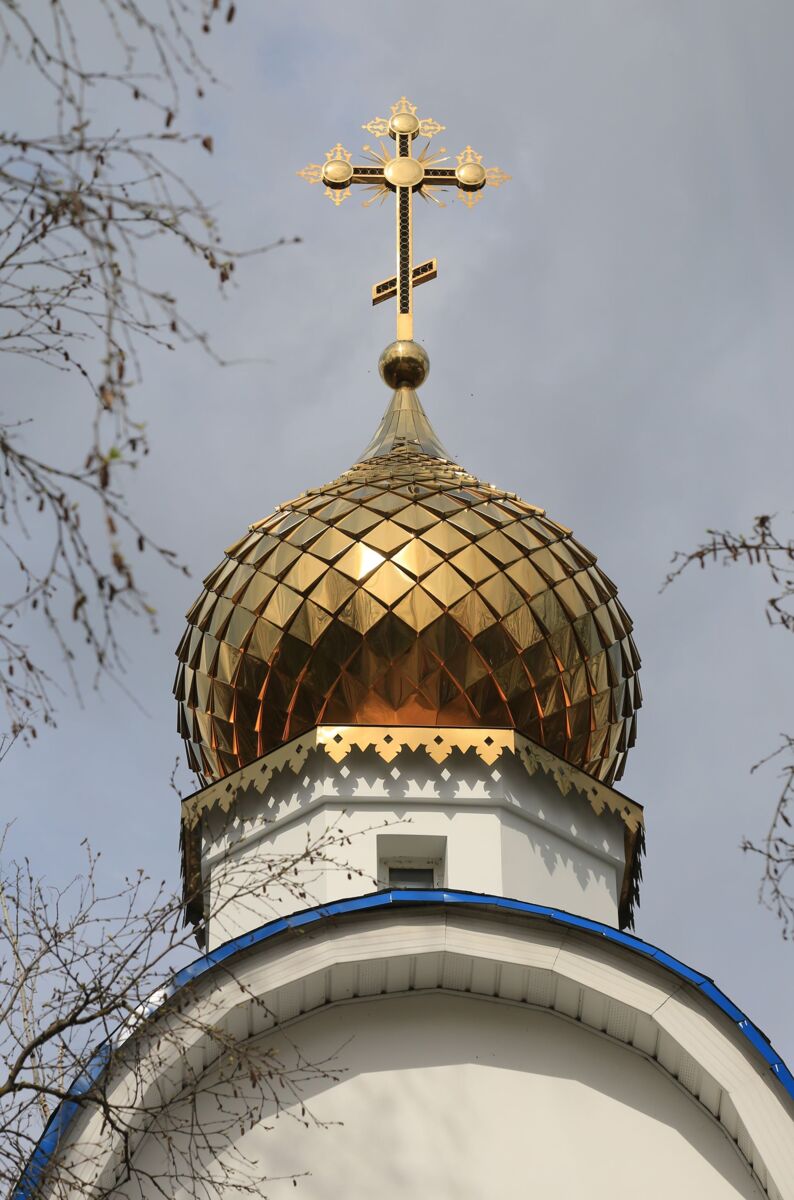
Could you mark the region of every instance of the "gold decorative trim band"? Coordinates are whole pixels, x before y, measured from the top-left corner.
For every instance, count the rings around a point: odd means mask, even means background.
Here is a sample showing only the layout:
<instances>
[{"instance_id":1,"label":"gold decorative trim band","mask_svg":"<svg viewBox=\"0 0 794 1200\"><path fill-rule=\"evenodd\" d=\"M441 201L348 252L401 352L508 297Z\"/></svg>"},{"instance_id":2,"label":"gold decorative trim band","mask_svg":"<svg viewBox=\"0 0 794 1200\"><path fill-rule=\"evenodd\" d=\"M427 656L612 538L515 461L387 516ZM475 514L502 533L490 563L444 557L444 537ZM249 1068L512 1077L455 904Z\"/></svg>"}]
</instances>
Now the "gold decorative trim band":
<instances>
[{"instance_id":1,"label":"gold decorative trim band","mask_svg":"<svg viewBox=\"0 0 794 1200\"><path fill-rule=\"evenodd\" d=\"M196 824L203 812L216 807L227 813L240 790L253 787L262 794L274 776L287 769L297 775L312 752L323 751L338 765L353 751L372 751L388 765L404 750L424 751L431 760L440 765L455 751L463 753L474 752L486 766L491 766L505 753L512 754L532 776L539 769L552 778L561 794L566 795L572 789L588 801L593 811L599 815L606 809L618 816L631 834L636 834L644 825L642 806L512 730L502 728L357 726L318 726L221 780L186 798L182 804L182 822L189 828Z\"/></svg>"}]
</instances>

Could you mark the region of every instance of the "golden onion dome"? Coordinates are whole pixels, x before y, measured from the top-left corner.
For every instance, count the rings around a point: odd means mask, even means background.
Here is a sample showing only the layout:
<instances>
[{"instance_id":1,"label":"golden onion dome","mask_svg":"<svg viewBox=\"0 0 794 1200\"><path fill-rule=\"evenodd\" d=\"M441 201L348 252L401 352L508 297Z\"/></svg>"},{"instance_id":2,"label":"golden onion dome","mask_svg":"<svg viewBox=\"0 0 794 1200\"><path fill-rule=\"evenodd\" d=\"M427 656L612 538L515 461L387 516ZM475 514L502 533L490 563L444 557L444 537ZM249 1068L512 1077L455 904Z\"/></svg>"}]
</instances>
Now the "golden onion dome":
<instances>
[{"instance_id":1,"label":"golden onion dome","mask_svg":"<svg viewBox=\"0 0 794 1200\"><path fill-rule=\"evenodd\" d=\"M309 490L250 527L205 580L205 589L187 615L188 627L177 651L180 662L174 687L190 765L207 781L220 778L317 725L485 726L513 728L608 784L619 778L635 733L635 713L641 701L631 620L619 602L613 582L597 567L595 557L543 510L478 479L457 465L441 446L412 387L399 385L373 440L357 464L329 484Z\"/></svg>"}]
</instances>

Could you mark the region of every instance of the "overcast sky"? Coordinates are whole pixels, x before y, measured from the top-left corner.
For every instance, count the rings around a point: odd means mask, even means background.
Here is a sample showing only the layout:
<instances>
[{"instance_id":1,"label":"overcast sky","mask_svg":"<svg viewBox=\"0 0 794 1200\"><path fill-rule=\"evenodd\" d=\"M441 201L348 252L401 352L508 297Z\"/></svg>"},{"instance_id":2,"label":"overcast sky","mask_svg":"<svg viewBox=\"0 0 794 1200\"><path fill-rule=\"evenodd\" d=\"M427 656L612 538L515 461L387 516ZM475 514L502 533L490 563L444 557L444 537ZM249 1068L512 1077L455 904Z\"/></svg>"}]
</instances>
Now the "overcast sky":
<instances>
[{"instance_id":1,"label":"overcast sky","mask_svg":"<svg viewBox=\"0 0 794 1200\"><path fill-rule=\"evenodd\" d=\"M78 869L83 836L101 850L109 875L144 867L178 885L178 805L167 780L180 747L170 689L185 612L225 547L281 501L337 475L368 442L388 398L375 364L392 333L392 305L370 310L370 286L393 269L392 208L362 210L355 197L338 209L294 173L339 141L355 151L368 139L359 127L405 94L447 128L442 141L452 153L469 143L513 177L473 210L418 206L415 258L438 257L440 278L416 294L416 331L433 364L422 398L442 440L467 469L542 506L597 554L635 623L645 701L621 788L645 806L649 845L636 932L708 974L794 1059L791 1015L794 949L782 941L774 917L757 905L758 863L740 853L741 836L762 837L776 796L775 768L750 776L751 764L775 748L782 729L793 730L790 635L767 628L762 607L770 586L761 574L737 568L694 573L659 595L672 551L695 544L708 526L749 527L755 513L778 512L790 532L794 293L793 7L789 0L541 0L385 4L270 1L241 9L206 45L226 86L210 95L196 119L215 137L216 154L193 160L192 173L238 246L299 234L304 243L247 262L228 302L220 302L182 258L163 255L156 269L169 287L186 290L191 311L224 353L260 361L221 370L194 351L145 354L146 379L135 400L149 427L153 451L130 490L136 515L190 565L192 580L153 568L145 578L163 627L155 639L139 624L127 628L129 699L114 687L60 704L60 727L3 763L4 811L16 820L13 848L57 881ZM90 406L79 385L22 364L4 364L3 414L32 412L78 463ZM18 75L7 70L4 111L19 105Z\"/></svg>"}]
</instances>

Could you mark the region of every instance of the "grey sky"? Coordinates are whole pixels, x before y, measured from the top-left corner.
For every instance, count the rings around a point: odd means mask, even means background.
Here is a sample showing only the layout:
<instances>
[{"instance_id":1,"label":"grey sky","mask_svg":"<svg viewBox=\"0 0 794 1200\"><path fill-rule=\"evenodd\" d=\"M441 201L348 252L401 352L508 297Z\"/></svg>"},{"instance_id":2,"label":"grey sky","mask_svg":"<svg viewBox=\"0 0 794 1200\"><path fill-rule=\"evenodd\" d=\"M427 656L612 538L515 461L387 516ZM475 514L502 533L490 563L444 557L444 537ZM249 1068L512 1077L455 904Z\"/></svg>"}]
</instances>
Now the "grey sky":
<instances>
[{"instance_id":1,"label":"grey sky","mask_svg":"<svg viewBox=\"0 0 794 1200\"><path fill-rule=\"evenodd\" d=\"M248 263L228 303L200 290L183 260L164 258L157 268L171 287L178 269L196 315L226 354L268 361L221 370L194 352L146 353L146 381L136 400L149 425L154 451L131 488L136 511L192 567L192 581L153 568L147 580L163 626L155 639L140 625L128 629L129 686L141 709L110 686L80 709L65 698L58 728L29 752L16 749L3 765L5 811L16 818L13 846L55 879L77 869L82 836L102 850L109 874L143 867L177 882L178 807L167 780L179 743L170 691L184 612L227 545L276 504L348 467L368 440L389 397L377 375L377 355L392 336L393 308L369 309L370 285L392 270L391 210L362 210L355 197L338 209L294 173L340 140L354 151L368 138L359 127L405 93L448 128L441 141L454 153L468 142L514 177L475 209L418 207L416 254L439 258L439 279L417 293L416 331L433 364L421 397L443 441L468 469L543 506L596 552L635 622L645 700L622 788L647 807L648 851L637 932L713 977L792 1061L791 1009L794 954L756 898L759 865L738 850L741 835L762 836L777 790L774 768L750 777L749 768L793 728L790 637L765 627L766 578L741 569L694 574L660 597L658 590L673 549L692 545L709 525L748 526L757 512L791 513L794 152L792 146L794 7L782 0L641 0L402 3L397 34L391 6L360 2L289 4L241 6L237 21L208 44L226 86L206 105L217 147L193 172L239 245L300 233L305 242ZM82 444L78 418L89 411L79 386L23 364L5 365L4 413L34 411L78 458Z\"/></svg>"}]
</instances>

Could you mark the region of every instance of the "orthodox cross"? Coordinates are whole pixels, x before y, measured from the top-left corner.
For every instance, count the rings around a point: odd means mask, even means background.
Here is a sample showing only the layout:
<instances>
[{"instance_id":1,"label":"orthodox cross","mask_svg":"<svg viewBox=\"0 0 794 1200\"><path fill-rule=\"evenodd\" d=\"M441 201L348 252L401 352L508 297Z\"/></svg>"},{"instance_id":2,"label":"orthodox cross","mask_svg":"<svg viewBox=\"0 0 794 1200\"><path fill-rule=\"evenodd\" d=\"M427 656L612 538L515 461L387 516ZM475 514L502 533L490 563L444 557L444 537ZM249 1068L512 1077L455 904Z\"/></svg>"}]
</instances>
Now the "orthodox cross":
<instances>
[{"instance_id":1,"label":"orthodox cross","mask_svg":"<svg viewBox=\"0 0 794 1200\"><path fill-rule=\"evenodd\" d=\"M391 118L377 118L361 127L378 139L389 136L396 146L390 146L379 140L380 152L367 145L362 148L371 163L363 165L352 164L352 155L339 143L327 152L323 164L310 164L297 173L311 183L324 183L325 193L337 206L351 194L351 185L361 185L373 194L364 202L365 206L384 199L392 192L396 198L396 242L397 274L374 285L372 295L372 305L397 298L397 340L413 340L413 289L437 276L437 263L435 258L413 266L412 202L414 193L443 207L435 192L440 188L455 186L461 200L470 208L479 202L485 185L497 187L511 178L497 167L483 167L481 155L468 146L456 157L456 167L438 165L447 160L444 147L430 154L430 139L446 128L429 118L418 118L415 106L403 97L391 109ZM413 156L413 143L418 135L429 139L417 157Z\"/></svg>"}]
</instances>

